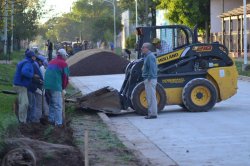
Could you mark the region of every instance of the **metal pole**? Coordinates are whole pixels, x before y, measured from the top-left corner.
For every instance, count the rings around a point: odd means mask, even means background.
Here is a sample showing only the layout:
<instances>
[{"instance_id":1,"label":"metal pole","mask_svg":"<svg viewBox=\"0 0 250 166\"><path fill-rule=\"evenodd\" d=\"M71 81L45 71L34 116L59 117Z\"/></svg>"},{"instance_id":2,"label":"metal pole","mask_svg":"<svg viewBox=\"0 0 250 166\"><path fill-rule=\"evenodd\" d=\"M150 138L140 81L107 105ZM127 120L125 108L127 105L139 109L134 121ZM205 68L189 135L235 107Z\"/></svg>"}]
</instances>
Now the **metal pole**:
<instances>
[{"instance_id":1,"label":"metal pole","mask_svg":"<svg viewBox=\"0 0 250 166\"><path fill-rule=\"evenodd\" d=\"M12 54L13 50L13 21L14 17L13 19L14 13L14 0L12 0L12 5L11 18L11 46L10 51Z\"/></svg>"},{"instance_id":2,"label":"metal pole","mask_svg":"<svg viewBox=\"0 0 250 166\"><path fill-rule=\"evenodd\" d=\"M4 55L8 54L7 53L7 35L8 21L8 0L5 0L5 4L3 5L5 5L5 9L4 16L5 17L4 20L5 20L4 23Z\"/></svg>"},{"instance_id":3,"label":"metal pole","mask_svg":"<svg viewBox=\"0 0 250 166\"><path fill-rule=\"evenodd\" d=\"M113 0L113 4L114 16L114 48L116 48L116 5L115 7L116 3L115 5L115 0Z\"/></svg>"},{"instance_id":4,"label":"metal pole","mask_svg":"<svg viewBox=\"0 0 250 166\"><path fill-rule=\"evenodd\" d=\"M135 8L136 14L135 12L136 17L135 15L136 19L136 28L138 25L138 8L137 10L138 6L137 0L135 0ZM138 35L136 35L136 43L138 40Z\"/></svg>"},{"instance_id":5,"label":"metal pole","mask_svg":"<svg viewBox=\"0 0 250 166\"><path fill-rule=\"evenodd\" d=\"M103 1L108 2L112 4L113 6L114 21L114 48L116 48L116 3L115 5L116 0L108 1L110 0L105 0Z\"/></svg>"},{"instance_id":6,"label":"metal pole","mask_svg":"<svg viewBox=\"0 0 250 166\"><path fill-rule=\"evenodd\" d=\"M247 59L247 22L246 7L246 0L243 0L244 12L244 65L247 65L248 60Z\"/></svg>"}]
</instances>

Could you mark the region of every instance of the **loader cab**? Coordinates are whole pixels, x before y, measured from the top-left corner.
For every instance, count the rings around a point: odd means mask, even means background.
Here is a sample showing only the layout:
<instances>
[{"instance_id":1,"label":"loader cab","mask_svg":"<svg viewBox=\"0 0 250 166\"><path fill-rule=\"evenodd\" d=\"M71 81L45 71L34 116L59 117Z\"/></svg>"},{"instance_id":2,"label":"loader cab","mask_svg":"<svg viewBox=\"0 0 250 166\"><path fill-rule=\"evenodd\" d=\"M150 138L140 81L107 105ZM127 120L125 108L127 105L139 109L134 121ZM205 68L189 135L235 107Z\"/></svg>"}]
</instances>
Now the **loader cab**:
<instances>
[{"instance_id":1,"label":"loader cab","mask_svg":"<svg viewBox=\"0 0 250 166\"><path fill-rule=\"evenodd\" d=\"M138 52L138 56L137 54L138 59L142 58L141 52L141 48L143 44L143 43L147 42L152 43L153 39L157 38L158 40L159 38L162 43L166 43L168 48L169 52L174 51L189 45L196 42L197 41L197 37L191 29L185 26L181 25L171 25L167 26L163 26L145 27L137 27L136 29L138 37L138 40L136 45L136 49ZM152 51L156 54L156 47L154 47Z\"/></svg>"}]
</instances>

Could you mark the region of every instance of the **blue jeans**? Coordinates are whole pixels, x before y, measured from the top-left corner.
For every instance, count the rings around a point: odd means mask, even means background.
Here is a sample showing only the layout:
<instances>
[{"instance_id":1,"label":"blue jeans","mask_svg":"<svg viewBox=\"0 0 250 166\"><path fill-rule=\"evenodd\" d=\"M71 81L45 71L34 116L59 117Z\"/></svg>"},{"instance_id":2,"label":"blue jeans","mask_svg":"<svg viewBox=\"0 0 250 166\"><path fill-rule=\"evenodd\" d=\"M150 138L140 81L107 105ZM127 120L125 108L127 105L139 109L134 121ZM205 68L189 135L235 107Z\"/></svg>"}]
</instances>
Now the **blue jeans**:
<instances>
[{"instance_id":1,"label":"blue jeans","mask_svg":"<svg viewBox=\"0 0 250 166\"><path fill-rule=\"evenodd\" d=\"M35 117L36 110L35 109L36 102L35 93L31 92L28 91L29 107L27 115L27 122L40 122L36 120Z\"/></svg>"},{"instance_id":2,"label":"blue jeans","mask_svg":"<svg viewBox=\"0 0 250 166\"><path fill-rule=\"evenodd\" d=\"M50 93L49 106L49 120L50 122L55 124L56 125L62 125L63 121L62 116L62 93L61 91L57 91L49 90L46 92Z\"/></svg>"}]
</instances>

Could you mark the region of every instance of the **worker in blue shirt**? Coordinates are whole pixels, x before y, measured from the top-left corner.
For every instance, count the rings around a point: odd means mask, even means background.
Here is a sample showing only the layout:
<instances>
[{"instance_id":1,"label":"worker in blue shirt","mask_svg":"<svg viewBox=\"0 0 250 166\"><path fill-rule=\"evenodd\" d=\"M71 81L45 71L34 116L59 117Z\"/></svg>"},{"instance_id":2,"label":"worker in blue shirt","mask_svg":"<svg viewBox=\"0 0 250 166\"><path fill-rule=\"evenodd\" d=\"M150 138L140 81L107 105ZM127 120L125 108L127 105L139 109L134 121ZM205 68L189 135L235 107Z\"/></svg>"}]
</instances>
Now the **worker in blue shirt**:
<instances>
[{"instance_id":1,"label":"worker in blue shirt","mask_svg":"<svg viewBox=\"0 0 250 166\"><path fill-rule=\"evenodd\" d=\"M144 118L149 119L153 119L157 118L157 104L156 93L157 75L157 64L155 55L150 51L152 48L152 44L150 43L144 43L141 49L144 56L144 62L142 72L142 77L144 78L144 82L146 94L146 97L148 105L148 115Z\"/></svg>"}]
</instances>

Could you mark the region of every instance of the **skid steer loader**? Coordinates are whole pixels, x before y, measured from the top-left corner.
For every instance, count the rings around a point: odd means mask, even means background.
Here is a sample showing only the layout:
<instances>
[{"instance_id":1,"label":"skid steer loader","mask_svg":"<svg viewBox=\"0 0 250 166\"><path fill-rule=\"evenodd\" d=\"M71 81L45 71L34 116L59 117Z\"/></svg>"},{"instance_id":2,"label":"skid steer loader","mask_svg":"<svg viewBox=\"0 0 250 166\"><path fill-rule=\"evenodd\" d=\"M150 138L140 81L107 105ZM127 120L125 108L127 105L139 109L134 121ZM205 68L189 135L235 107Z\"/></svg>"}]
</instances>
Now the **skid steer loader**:
<instances>
[{"instance_id":1,"label":"skid steer loader","mask_svg":"<svg viewBox=\"0 0 250 166\"><path fill-rule=\"evenodd\" d=\"M157 57L158 69L158 82L156 88L156 93L158 105L158 110L161 111L167 105L178 105L189 111L209 111L218 102L225 100L237 93L237 80L238 74L233 61L228 55L228 49L223 45L217 42L208 44L197 42L197 29L192 30L186 26L180 25L171 25L169 26L143 27L136 27L138 38L137 46L138 50L138 59L137 59L127 65L125 73L125 79L119 92L109 87L98 91L98 93L92 93L91 97L95 96L97 98L91 100L92 104L98 101L103 101L102 98L108 101L112 101L113 106L104 104L110 104L110 102L101 103L101 107L107 112L116 113L121 109L125 110L129 107L133 108L137 114L147 115L147 108L146 95L143 82L142 74L143 58L140 51L142 44L146 42L152 42L152 39L157 37L161 40L165 40L173 50ZM81 99L82 105L88 103L87 97ZM101 93L99 92L105 92L106 94Z\"/></svg>"}]
</instances>

